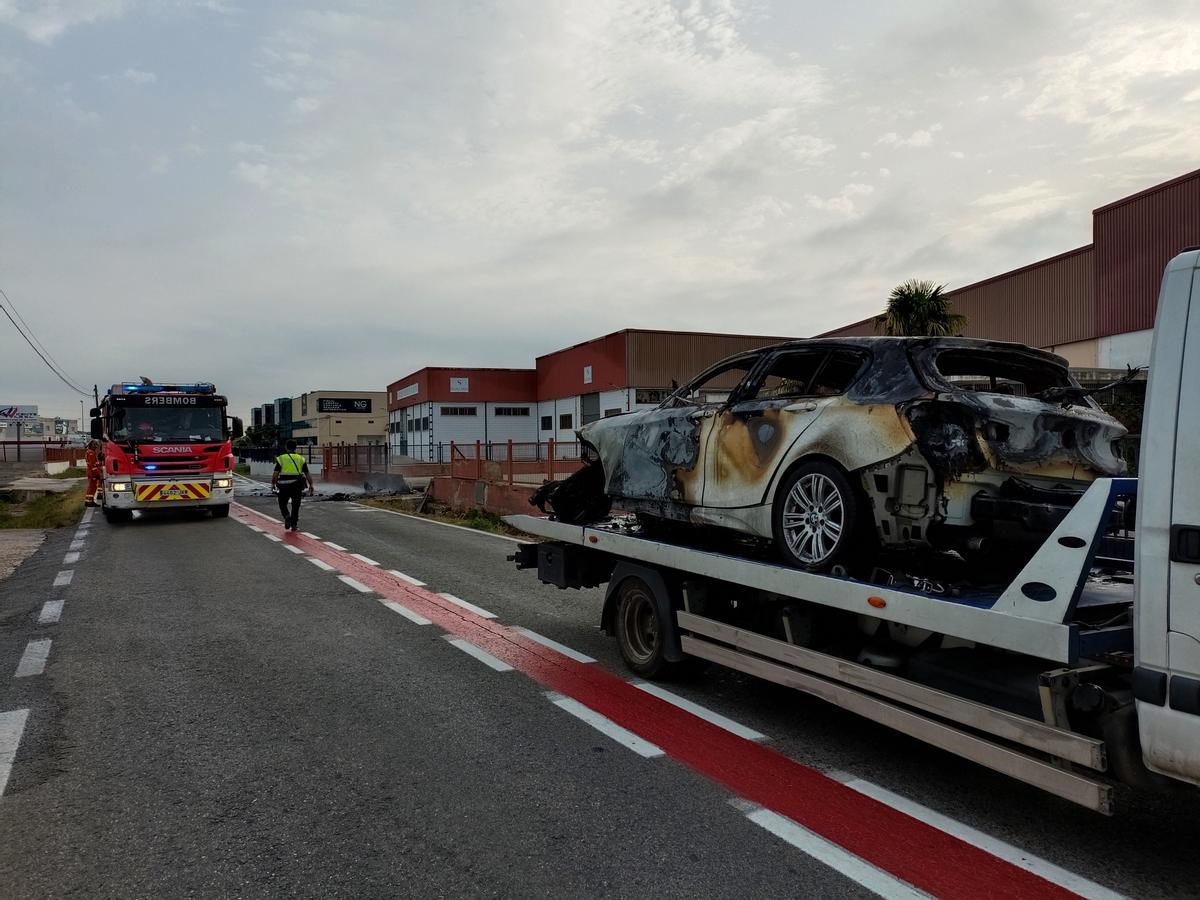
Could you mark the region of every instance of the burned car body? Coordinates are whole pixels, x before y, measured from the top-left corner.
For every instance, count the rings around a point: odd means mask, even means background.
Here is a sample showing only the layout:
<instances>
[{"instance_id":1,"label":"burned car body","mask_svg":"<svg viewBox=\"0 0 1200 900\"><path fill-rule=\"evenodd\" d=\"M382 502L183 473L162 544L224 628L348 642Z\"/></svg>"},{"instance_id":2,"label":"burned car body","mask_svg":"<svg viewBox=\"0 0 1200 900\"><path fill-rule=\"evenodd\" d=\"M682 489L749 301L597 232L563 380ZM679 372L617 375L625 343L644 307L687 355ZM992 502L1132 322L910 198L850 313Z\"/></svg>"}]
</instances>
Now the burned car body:
<instances>
[{"instance_id":1,"label":"burned car body","mask_svg":"<svg viewBox=\"0 0 1200 900\"><path fill-rule=\"evenodd\" d=\"M602 489L621 508L648 518L722 527L775 541L785 559L798 566L821 569L842 561L866 545L970 550L1040 538L1050 531L1093 479L1125 472L1115 445L1126 429L1101 410L1072 379L1064 359L1023 345L959 338L879 338L794 341L734 356L715 365L657 407L591 422L578 433L597 461L582 478ZM564 513L549 491L538 499Z\"/></svg>"}]
</instances>

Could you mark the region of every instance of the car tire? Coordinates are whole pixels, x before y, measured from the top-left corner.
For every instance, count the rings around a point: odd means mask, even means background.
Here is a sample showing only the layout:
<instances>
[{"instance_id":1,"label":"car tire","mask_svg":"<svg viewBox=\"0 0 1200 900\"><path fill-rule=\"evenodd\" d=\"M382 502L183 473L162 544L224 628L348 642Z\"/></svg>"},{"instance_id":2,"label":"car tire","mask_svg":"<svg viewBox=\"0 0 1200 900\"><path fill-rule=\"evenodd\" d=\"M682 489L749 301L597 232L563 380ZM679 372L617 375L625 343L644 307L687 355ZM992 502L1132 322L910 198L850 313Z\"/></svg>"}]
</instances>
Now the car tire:
<instances>
[{"instance_id":1,"label":"car tire","mask_svg":"<svg viewBox=\"0 0 1200 900\"><path fill-rule=\"evenodd\" d=\"M632 576L624 579L618 589L614 613L614 629L619 649L626 666L638 675L651 680L678 680L691 677L703 670L705 661L690 657L677 661L668 660L664 654L664 624L652 590L642 579Z\"/></svg>"},{"instance_id":2,"label":"car tire","mask_svg":"<svg viewBox=\"0 0 1200 900\"><path fill-rule=\"evenodd\" d=\"M214 519L219 518L225 518L229 516L230 510L230 504L223 504L211 508L212 516Z\"/></svg>"},{"instance_id":3,"label":"car tire","mask_svg":"<svg viewBox=\"0 0 1200 900\"><path fill-rule=\"evenodd\" d=\"M773 511L773 534L779 553L789 565L811 571L825 571L836 565L845 565L851 561L858 544L859 498L845 474L837 467L827 462L815 460L799 464L787 474L777 490Z\"/></svg>"}]
</instances>

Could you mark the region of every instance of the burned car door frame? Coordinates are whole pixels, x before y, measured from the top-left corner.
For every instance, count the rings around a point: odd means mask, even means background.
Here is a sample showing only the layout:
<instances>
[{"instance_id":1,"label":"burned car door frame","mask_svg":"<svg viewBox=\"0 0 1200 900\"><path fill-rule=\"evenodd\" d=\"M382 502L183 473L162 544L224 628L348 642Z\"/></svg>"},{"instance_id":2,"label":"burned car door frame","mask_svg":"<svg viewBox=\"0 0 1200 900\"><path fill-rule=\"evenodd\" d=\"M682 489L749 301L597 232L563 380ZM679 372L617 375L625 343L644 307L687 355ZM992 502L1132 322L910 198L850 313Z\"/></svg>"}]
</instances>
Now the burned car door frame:
<instances>
[{"instance_id":1,"label":"burned car door frame","mask_svg":"<svg viewBox=\"0 0 1200 900\"><path fill-rule=\"evenodd\" d=\"M742 387L752 379L762 361L763 352L756 351L719 362L675 391L655 409L641 413L625 427L607 435L608 440L619 440L620 446L607 481L609 493L620 498L625 508L664 518L688 520L690 509L700 505L702 498L704 448L719 410L735 400ZM725 396L707 401L702 390L715 379L732 371L741 373L736 383L728 387L718 386ZM605 448L596 447L602 458Z\"/></svg>"},{"instance_id":2,"label":"burned car door frame","mask_svg":"<svg viewBox=\"0 0 1200 900\"><path fill-rule=\"evenodd\" d=\"M762 505L777 478L781 477L798 442L831 402L843 396L869 365L870 354L825 343L777 350L768 354L731 403L719 411L706 448L703 506L709 509L731 509Z\"/></svg>"}]
</instances>

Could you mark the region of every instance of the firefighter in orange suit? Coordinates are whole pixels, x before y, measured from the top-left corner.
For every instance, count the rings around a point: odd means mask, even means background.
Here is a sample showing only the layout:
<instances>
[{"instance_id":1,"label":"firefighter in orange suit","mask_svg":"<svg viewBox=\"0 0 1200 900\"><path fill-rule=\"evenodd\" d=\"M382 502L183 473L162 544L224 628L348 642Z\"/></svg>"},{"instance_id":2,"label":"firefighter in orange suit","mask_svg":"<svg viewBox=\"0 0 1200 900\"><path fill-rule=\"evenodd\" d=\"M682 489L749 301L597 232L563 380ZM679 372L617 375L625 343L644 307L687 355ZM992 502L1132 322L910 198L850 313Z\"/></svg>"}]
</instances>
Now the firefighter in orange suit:
<instances>
[{"instance_id":1,"label":"firefighter in orange suit","mask_svg":"<svg viewBox=\"0 0 1200 900\"><path fill-rule=\"evenodd\" d=\"M86 506L97 506L96 497L102 481L102 468L100 454L100 445L98 441L93 440L88 443L86 453L86 463L87 483L85 499Z\"/></svg>"}]
</instances>

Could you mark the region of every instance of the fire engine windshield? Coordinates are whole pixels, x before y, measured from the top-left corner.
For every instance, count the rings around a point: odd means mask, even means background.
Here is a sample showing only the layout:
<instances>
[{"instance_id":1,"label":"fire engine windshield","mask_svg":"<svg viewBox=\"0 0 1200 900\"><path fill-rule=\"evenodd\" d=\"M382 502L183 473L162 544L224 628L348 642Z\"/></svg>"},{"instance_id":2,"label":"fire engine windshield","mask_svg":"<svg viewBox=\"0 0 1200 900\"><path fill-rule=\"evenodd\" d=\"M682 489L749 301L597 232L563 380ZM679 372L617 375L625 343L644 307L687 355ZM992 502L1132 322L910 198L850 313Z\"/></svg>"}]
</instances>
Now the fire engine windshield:
<instances>
[{"instance_id":1,"label":"fire engine windshield","mask_svg":"<svg viewBox=\"0 0 1200 900\"><path fill-rule=\"evenodd\" d=\"M218 407L198 407L181 409L128 407L114 409L110 423L112 439L119 441L156 442L210 442L224 439L224 411Z\"/></svg>"}]
</instances>

